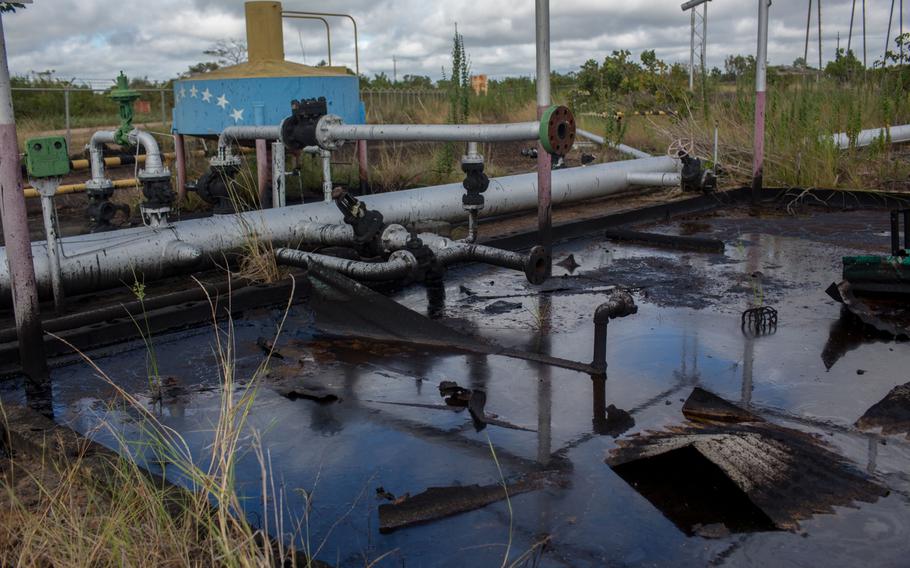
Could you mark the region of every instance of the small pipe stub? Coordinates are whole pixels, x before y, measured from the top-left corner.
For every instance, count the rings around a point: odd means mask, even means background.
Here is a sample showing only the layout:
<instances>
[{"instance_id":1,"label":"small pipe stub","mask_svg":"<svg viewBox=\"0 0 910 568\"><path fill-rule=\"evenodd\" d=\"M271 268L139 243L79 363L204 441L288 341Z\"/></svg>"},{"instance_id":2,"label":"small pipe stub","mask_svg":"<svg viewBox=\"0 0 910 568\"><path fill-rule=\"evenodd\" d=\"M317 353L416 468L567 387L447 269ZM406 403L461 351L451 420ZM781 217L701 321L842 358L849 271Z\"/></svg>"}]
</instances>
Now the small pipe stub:
<instances>
[{"instance_id":1,"label":"small pipe stub","mask_svg":"<svg viewBox=\"0 0 910 568\"><path fill-rule=\"evenodd\" d=\"M607 301L598 306L595 312L594 319L595 324L603 324L608 323L610 319L628 316L637 313L638 309L631 294L625 290L619 290L613 292Z\"/></svg>"},{"instance_id":2,"label":"small pipe stub","mask_svg":"<svg viewBox=\"0 0 910 568\"><path fill-rule=\"evenodd\" d=\"M567 107L554 105L546 109L542 114L540 122L539 139L543 147L548 153L562 156L569 152L574 145L576 133L576 125L573 113Z\"/></svg>"},{"instance_id":3,"label":"small pipe stub","mask_svg":"<svg viewBox=\"0 0 910 568\"><path fill-rule=\"evenodd\" d=\"M549 256L545 248L539 245L534 247L530 250L525 263L524 272L528 280L531 284L538 285L543 284L547 279L550 267Z\"/></svg>"}]
</instances>

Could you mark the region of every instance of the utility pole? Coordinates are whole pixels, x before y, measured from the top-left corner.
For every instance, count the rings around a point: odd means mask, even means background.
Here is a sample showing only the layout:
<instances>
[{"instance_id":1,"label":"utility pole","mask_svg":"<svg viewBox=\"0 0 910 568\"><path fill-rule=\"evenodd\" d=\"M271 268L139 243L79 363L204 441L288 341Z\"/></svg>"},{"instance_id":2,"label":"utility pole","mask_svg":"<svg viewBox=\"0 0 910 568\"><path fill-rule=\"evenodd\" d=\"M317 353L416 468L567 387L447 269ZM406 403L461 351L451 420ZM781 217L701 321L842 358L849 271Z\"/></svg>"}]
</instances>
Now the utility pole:
<instances>
[{"instance_id":1,"label":"utility pole","mask_svg":"<svg viewBox=\"0 0 910 568\"><path fill-rule=\"evenodd\" d=\"M882 61L883 67L887 65L887 56L889 49L891 39L890 36L892 28L894 11L895 0L891 0L891 6L889 14L889 21L887 30L886 35L884 51Z\"/></svg>"},{"instance_id":2,"label":"utility pole","mask_svg":"<svg viewBox=\"0 0 910 568\"><path fill-rule=\"evenodd\" d=\"M21 184L20 162L16 128L12 102L11 87L2 17L0 12L0 208L10 280L14 315L19 345L20 363L24 372L31 382L44 382L48 373L40 318L38 294L28 227L25 199Z\"/></svg>"},{"instance_id":3,"label":"utility pole","mask_svg":"<svg viewBox=\"0 0 910 568\"><path fill-rule=\"evenodd\" d=\"M695 64L697 44L698 41L699 57L699 65L702 73L704 76L706 61L707 17L707 2L711 0L691 0L680 5L683 12L690 11L690 51L689 74L689 88L690 92L694 91ZM700 13L696 8L702 6Z\"/></svg>"},{"instance_id":4,"label":"utility pole","mask_svg":"<svg viewBox=\"0 0 910 568\"><path fill-rule=\"evenodd\" d=\"M393 55L393 83L397 84L397 59L395 55Z\"/></svg>"},{"instance_id":5,"label":"utility pole","mask_svg":"<svg viewBox=\"0 0 910 568\"><path fill-rule=\"evenodd\" d=\"M765 124L767 56L769 8L771 0L758 0L758 30L756 64L756 87L755 110L754 145L752 191L752 204L757 205L760 200L763 181L764 135Z\"/></svg>"},{"instance_id":6,"label":"utility pole","mask_svg":"<svg viewBox=\"0 0 910 568\"><path fill-rule=\"evenodd\" d=\"M852 37L854 25L854 21L856 0L853 0L851 8L851 16L850 20L848 36L847 53L849 53L851 49L852 43ZM838 40L839 38L839 31L838 33Z\"/></svg>"},{"instance_id":7,"label":"utility pole","mask_svg":"<svg viewBox=\"0 0 910 568\"><path fill-rule=\"evenodd\" d=\"M810 34L810 30L812 10L812 0L809 0L808 7L808 11L807 18L803 61L805 66L808 67L808 49Z\"/></svg>"},{"instance_id":8,"label":"utility pole","mask_svg":"<svg viewBox=\"0 0 910 568\"><path fill-rule=\"evenodd\" d=\"M817 0L816 4L817 8L817 15L818 37L818 72L817 79L820 80L822 71L822 59L823 55L822 48L822 39L821 0Z\"/></svg>"}]
</instances>

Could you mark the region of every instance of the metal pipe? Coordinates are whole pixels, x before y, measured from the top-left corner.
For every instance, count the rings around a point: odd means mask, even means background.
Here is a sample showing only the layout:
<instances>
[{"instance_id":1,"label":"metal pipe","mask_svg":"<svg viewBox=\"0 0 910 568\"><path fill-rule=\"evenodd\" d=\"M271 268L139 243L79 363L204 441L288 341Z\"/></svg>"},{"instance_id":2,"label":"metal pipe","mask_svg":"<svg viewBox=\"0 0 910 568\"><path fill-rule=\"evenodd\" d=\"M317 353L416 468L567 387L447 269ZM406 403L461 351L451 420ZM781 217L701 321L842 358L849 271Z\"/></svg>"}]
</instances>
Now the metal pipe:
<instances>
[{"instance_id":1,"label":"metal pipe","mask_svg":"<svg viewBox=\"0 0 910 568\"><path fill-rule=\"evenodd\" d=\"M576 134L598 144L607 146L624 154L637 158L648 158L653 156L648 153L629 146L624 144L609 142L604 138L586 130L576 129Z\"/></svg>"},{"instance_id":2,"label":"metal pipe","mask_svg":"<svg viewBox=\"0 0 910 568\"><path fill-rule=\"evenodd\" d=\"M528 254L524 254L497 248L460 241L456 241L431 233L420 233L418 237L435 255L438 261L444 266L467 262L478 262L524 272L530 283L539 284L546 280L548 275L545 251L539 246L534 246ZM384 252L391 252L405 249L411 237L409 233L403 226L394 224L386 227L381 237Z\"/></svg>"},{"instance_id":3,"label":"metal pipe","mask_svg":"<svg viewBox=\"0 0 910 568\"><path fill-rule=\"evenodd\" d=\"M320 254L304 252L296 249L280 248L275 251L275 257L279 264L303 267L313 264L332 269L342 274L356 279L377 281L388 280L399 280L416 274L419 263L414 255L407 251L401 250L393 252L389 259L383 262L368 262L351 260Z\"/></svg>"},{"instance_id":4,"label":"metal pipe","mask_svg":"<svg viewBox=\"0 0 910 568\"><path fill-rule=\"evenodd\" d=\"M550 37L549 0L535 0L536 76L537 119L541 120L543 115L552 103L551 98ZM546 275L550 275L552 260L550 253L552 244L552 225L551 221L552 203L552 156L544 148L542 142L538 138L537 145L538 154L537 161L538 225L538 244L544 249L546 257Z\"/></svg>"},{"instance_id":5,"label":"metal pipe","mask_svg":"<svg viewBox=\"0 0 910 568\"><path fill-rule=\"evenodd\" d=\"M51 180L45 179L31 181L38 188L41 195L41 205L47 246L53 297L55 308L58 312L64 307L64 295L60 264L62 252L58 238L56 209L54 202L55 189L59 184L59 177Z\"/></svg>"},{"instance_id":6,"label":"metal pipe","mask_svg":"<svg viewBox=\"0 0 910 568\"><path fill-rule=\"evenodd\" d=\"M91 182L95 184L103 184L108 181L104 176L104 168L105 164L103 154L103 146L107 143L114 143L116 131L96 131L91 137L88 146L90 157Z\"/></svg>"},{"instance_id":7,"label":"metal pipe","mask_svg":"<svg viewBox=\"0 0 910 568\"><path fill-rule=\"evenodd\" d=\"M365 195L369 189L368 151L366 140L361 140L357 142L357 156L359 172L359 178L361 195Z\"/></svg>"},{"instance_id":8,"label":"metal pipe","mask_svg":"<svg viewBox=\"0 0 910 568\"><path fill-rule=\"evenodd\" d=\"M293 206L174 222L163 228L138 227L96 234L72 236L61 239L67 253L61 263L65 291L69 295L119 286L140 274L148 282L163 277L213 266L233 251L241 251L253 233L269 240L277 247L296 244L311 236L306 231L306 223L333 224L342 223L343 216L334 203L312 203ZM630 188L626 178L630 172L678 172L679 161L665 156L558 170L553 173L553 202L557 203L590 200L603 197ZM386 222L406 224L418 220L463 221L466 215L461 202L465 190L460 182L446 185L365 196L361 200L371 209L381 211ZM532 210L537 207L537 174L531 173L492 179L485 194L485 207L479 215L487 217ZM46 243L37 241L32 245L39 292L49 296L50 282ZM10 272L5 260L7 250L0 248L0 301L8 301L10 294Z\"/></svg>"},{"instance_id":9,"label":"metal pipe","mask_svg":"<svg viewBox=\"0 0 910 568\"><path fill-rule=\"evenodd\" d=\"M327 149L334 149L337 142L343 141L366 140L401 141L423 141L500 142L537 140L540 135L540 122L507 123L503 124L396 124L382 125L338 123L324 118L318 124L316 134L320 146Z\"/></svg>"},{"instance_id":10,"label":"metal pipe","mask_svg":"<svg viewBox=\"0 0 910 568\"><path fill-rule=\"evenodd\" d=\"M643 186L681 186L681 173L663 173L659 172L637 173L634 172L627 175L627 180L629 184Z\"/></svg>"},{"instance_id":11,"label":"metal pipe","mask_svg":"<svg viewBox=\"0 0 910 568\"><path fill-rule=\"evenodd\" d=\"M331 152L321 149L320 154L322 165L322 173L323 179L322 186L324 198L324 202L332 202L332 194L333 186L331 174Z\"/></svg>"},{"instance_id":12,"label":"metal pipe","mask_svg":"<svg viewBox=\"0 0 910 568\"><path fill-rule=\"evenodd\" d=\"M272 208L286 207L286 163L285 146L281 141L272 142Z\"/></svg>"},{"instance_id":13,"label":"metal pipe","mask_svg":"<svg viewBox=\"0 0 910 568\"><path fill-rule=\"evenodd\" d=\"M83 192L86 190L86 183L80 184L72 184L60 185L57 189L56 195L60 195ZM114 180L112 181L114 189L125 188L133 188L138 187L139 180L135 178ZM23 194L26 199L32 199L41 197L39 191L33 187L27 187L23 189Z\"/></svg>"},{"instance_id":14,"label":"metal pipe","mask_svg":"<svg viewBox=\"0 0 910 568\"><path fill-rule=\"evenodd\" d=\"M351 15L342 13L303 12L295 11L281 11L282 16L299 14L306 15L347 18L352 22L354 35L355 63L355 72L358 78L360 74L359 67L359 54L358 29L356 21Z\"/></svg>"},{"instance_id":15,"label":"metal pipe","mask_svg":"<svg viewBox=\"0 0 910 568\"><path fill-rule=\"evenodd\" d=\"M883 128L879 128L863 130L858 133L856 139L855 147L863 147L871 144L883 137L891 143L898 143L910 141L910 125L899 125ZM839 133L830 136L830 138L839 149L847 149L851 147L851 141L848 133Z\"/></svg>"},{"instance_id":16,"label":"metal pipe","mask_svg":"<svg viewBox=\"0 0 910 568\"><path fill-rule=\"evenodd\" d=\"M328 66L331 67L332 63L331 35L329 23L325 18L313 15L305 15L304 13L296 12L294 13L282 12L282 17L296 19L305 19L322 21L325 27L327 40L328 62Z\"/></svg>"},{"instance_id":17,"label":"metal pipe","mask_svg":"<svg viewBox=\"0 0 910 568\"><path fill-rule=\"evenodd\" d=\"M223 148L227 148L232 142L242 140L279 140L281 136L281 125L251 125L249 126L231 126L224 129L220 134L218 140L218 147L220 151Z\"/></svg>"},{"instance_id":18,"label":"metal pipe","mask_svg":"<svg viewBox=\"0 0 910 568\"><path fill-rule=\"evenodd\" d=\"M273 206L272 199L273 190L270 183L272 178L270 170L271 168L267 141L263 139L257 139L255 142L257 166L257 178L259 202L261 208L268 208Z\"/></svg>"},{"instance_id":19,"label":"metal pipe","mask_svg":"<svg viewBox=\"0 0 910 568\"><path fill-rule=\"evenodd\" d=\"M768 24L770 0L758 0L759 7L758 14L757 54L756 59L756 88L755 111L753 168L752 189L752 204L757 204L760 198L763 182L764 140L766 97L766 85L768 34Z\"/></svg>"},{"instance_id":20,"label":"metal pipe","mask_svg":"<svg viewBox=\"0 0 910 568\"><path fill-rule=\"evenodd\" d=\"M130 143L141 146L145 150L146 158L144 172L151 175L163 175L169 173L163 162L161 153L156 138L150 133L139 129L135 129L128 135Z\"/></svg>"},{"instance_id":21,"label":"metal pipe","mask_svg":"<svg viewBox=\"0 0 910 568\"><path fill-rule=\"evenodd\" d=\"M613 292L607 302L603 303L596 309L594 317L595 331L592 367L602 372L606 372L607 364L606 358L607 342L607 328L610 320L631 315L637 313L638 309L628 291L622 290Z\"/></svg>"},{"instance_id":22,"label":"metal pipe","mask_svg":"<svg viewBox=\"0 0 910 568\"><path fill-rule=\"evenodd\" d=\"M0 268L4 273L6 283L3 285L4 299L11 297L18 338L20 363L26 375L34 382L40 382L48 376L39 309L39 295L28 230L26 205L21 186L19 149L13 108L2 12L0 12L0 216L5 244Z\"/></svg>"},{"instance_id":23,"label":"metal pipe","mask_svg":"<svg viewBox=\"0 0 910 568\"><path fill-rule=\"evenodd\" d=\"M186 199L186 184L187 180L186 161L186 153L183 134L175 133L174 137L177 187L177 192L178 200L182 201Z\"/></svg>"}]
</instances>

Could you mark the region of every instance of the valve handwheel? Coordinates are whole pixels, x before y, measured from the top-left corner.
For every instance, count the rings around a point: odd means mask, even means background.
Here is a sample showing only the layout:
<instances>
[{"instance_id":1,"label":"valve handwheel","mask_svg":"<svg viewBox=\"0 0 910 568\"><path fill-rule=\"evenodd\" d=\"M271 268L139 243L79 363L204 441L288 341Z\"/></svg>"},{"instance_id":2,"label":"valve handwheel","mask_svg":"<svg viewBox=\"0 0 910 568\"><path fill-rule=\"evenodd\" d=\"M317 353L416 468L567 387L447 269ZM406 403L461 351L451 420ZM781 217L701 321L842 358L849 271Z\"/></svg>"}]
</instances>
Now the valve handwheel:
<instances>
[{"instance_id":1,"label":"valve handwheel","mask_svg":"<svg viewBox=\"0 0 910 568\"><path fill-rule=\"evenodd\" d=\"M669 145L667 155L673 158L679 158L683 156L689 156L693 155L694 149L694 140L692 139L681 138L675 140Z\"/></svg>"}]
</instances>

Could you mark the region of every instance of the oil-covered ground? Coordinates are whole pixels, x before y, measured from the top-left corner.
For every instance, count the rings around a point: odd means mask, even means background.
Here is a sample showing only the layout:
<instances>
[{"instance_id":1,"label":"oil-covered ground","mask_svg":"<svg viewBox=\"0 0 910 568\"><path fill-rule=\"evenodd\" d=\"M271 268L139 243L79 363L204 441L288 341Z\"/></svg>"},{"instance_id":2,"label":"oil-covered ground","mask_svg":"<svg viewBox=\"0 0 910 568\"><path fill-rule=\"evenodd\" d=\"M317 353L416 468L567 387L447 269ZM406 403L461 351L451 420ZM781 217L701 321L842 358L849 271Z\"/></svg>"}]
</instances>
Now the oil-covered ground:
<instances>
[{"instance_id":1,"label":"oil-covered ground","mask_svg":"<svg viewBox=\"0 0 910 568\"><path fill-rule=\"evenodd\" d=\"M393 299L446 325L506 346L590 363L593 347L593 313L615 284L632 290L639 313L609 323L606 382L582 373L497 355L468 354L318 334L313 308L306 303L292 307L268 374L258 390L236 475L253 524L263 511L260 463L252 447L259 432L281 502L288 527L294 519L307 520L301 537L320 560L341 566L361 566L386 553L380 566L488 566L519 561L545 566L745 566L901 566L910 552L910 443L904 437L861 433L852 424L895 386L909 381L910 351L905 343L875 336L853 322L823 290L839 277L844 254L888 251L887 211L818 212L796 218L772 212L754 218L744 210L732 210L637 229L723 239L725 253L689 253L613 243L596 234L557 245L557 262L571 254L579 266L573 270L557 266L552 280L540 288L528 285L521 274L475 265L449 271L444 294L429 295L418 285L392 294ZM680 409L694 386L700 386L781 425L808 432L891 491L887 497L802 520L797 530L718 530L677 524L604 463L619 440L687 423ZM172 387L158 406L163 421L182 434L202 462L220 409L219 377L211 327L155 338L157 361ZM53 397L57 420L113 446L112 429L127 439L139 438L133 415L112 408L113 390L82 363L54 370ZM379 506L433 487L492 485L533 477L544 480L533 489L475 510L388 532L379 532ZM234 320L239 379L249 375L265 356L256 339L273 335L282 310L260 310ZM148 393L146 348L138 341L95 360L117 383L138 394ZM486 393L487 427L477 432L468 410L445 406L438 387L445 380ZM756 337L741 333L740 313L754 303L777 308L780 320L775 334ZM18 384L1 386L4 401L25 399ZM683 462L658 473L670 482L685 475ZM691 503L691 520L699 521L700 505Z\"/></svg>"}]
</instances>

